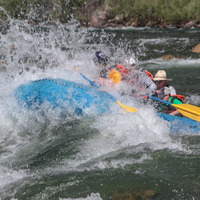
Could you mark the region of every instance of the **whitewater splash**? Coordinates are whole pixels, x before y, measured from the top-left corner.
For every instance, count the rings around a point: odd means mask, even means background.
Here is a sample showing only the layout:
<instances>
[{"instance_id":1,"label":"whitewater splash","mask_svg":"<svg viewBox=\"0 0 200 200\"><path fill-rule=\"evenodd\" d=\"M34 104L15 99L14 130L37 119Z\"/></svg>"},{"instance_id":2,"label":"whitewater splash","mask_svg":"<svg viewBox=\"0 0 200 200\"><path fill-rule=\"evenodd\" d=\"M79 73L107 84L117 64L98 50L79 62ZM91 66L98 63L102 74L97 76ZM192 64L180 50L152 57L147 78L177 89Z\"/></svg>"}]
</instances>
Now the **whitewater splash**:
<instances>
[{"instance_id":1,"label":"whitewater splash","mask_svg":"<svg viewBox=\"0 0 200 200\"><path fill-rule=\"evenodd\" d=\"M1 84L0 112L1 116L0 125L1 134L0 139L1 164L0 171L0 191L3 196L7 196L3 191L9 191L11 196L15 194L15 188L20 191L19 182L24 180L27 185L31 179L35 184L37 177L41 177L52 174L69 173L117 168L123 168L130 165L153 159L146 150L155 151L166 149L190 153L190 151L178 140L172 139L170 135L170 125L165 121L160 119L151 105L143 105L138 100L126 95L122 97L120 96L121 90L128 90L123 84L113 90L109 87L107 91L125 104L137 108L139 112L133 113L126 113L118 105L113 103L113 113L106 113L101 116L82 118L80 116L60 117L59 110L54 110L48 109L48 105L44 105L45 117L41 116L39 111L30 111L19 107L12 92L20 85L28 82L45 78L59 78L90 86L90 84L80 76L79 72L73 69L78 67L79 71L92 80L98 79L98 70L93 62L94 51L101 49L110 57L112 62L116 60L128 60L131 56L135 56L136 60L141 51L138 46L138 51L133 51L132 44L122 40L118 43L119 39L118 33L108 33L103 30L88 29L80 28L78 24L74 23L67 26L58 23L54 25L50 26L41 25L37 27L33 27L23 21L11 21L10 26L4 34L1 34L0 49L0 86ZM101 199L97 192L94 194L90 193L87 199ZM197 97L191 96L195 99L199 98L198 94ZM77 184L72 181L70 184Z\"/></svg>"}]
</instances>

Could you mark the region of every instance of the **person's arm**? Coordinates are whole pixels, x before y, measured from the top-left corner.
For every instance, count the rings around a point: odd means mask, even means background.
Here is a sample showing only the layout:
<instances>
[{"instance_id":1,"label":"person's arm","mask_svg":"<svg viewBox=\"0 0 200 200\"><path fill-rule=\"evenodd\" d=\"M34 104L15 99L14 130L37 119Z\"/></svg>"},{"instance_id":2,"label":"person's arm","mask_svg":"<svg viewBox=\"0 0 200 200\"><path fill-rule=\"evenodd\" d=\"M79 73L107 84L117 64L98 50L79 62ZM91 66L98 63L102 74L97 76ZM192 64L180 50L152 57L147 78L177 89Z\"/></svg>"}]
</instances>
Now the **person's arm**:
<instances>
[{"instance_id":1,"label":"person's arm","mask_svg":"<svg viewBox=\"0 0 200 200\"><path fill-rule=\"evenodd\" d=\"M177 115L181 113L177 110L173 111L169 114L172 115Z\"/></svg>"},{"instance_id":2,"label":"person's arm","mask_svg":"<svg viewBox=\"0 0 200 200\"><path fill-rule=\"evenodd\" d=\"M175 99L173 102L173 104L178 104L176 105L180 104L183 104L183 102L178 99ZM177 109L173 111L169 114L172 115L176 115L181 114ZM170 100L169 102L171 102L171 97ZM173 106L173 105L172 104L172 106Z\"/></svg>"}]
</instances>

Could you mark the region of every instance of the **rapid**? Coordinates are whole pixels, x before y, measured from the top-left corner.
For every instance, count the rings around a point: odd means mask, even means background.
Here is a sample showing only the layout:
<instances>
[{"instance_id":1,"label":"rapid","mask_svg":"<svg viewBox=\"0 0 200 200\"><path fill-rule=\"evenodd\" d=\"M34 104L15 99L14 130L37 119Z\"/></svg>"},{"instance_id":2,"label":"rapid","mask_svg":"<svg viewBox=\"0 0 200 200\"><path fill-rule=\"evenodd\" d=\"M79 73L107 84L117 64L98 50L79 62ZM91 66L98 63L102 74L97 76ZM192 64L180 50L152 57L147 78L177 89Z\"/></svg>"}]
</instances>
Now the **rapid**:
<instances>
[{"instance_id":1,"label":"rapid","mask_svg":"<svg viewBox=\"0 0 200 200\"><path fill-rule=\"evenodd\" d=\"M36 26L32 26L25 21L15 20L10 20L8 27L0 26L0 148L0 199L4 200L13 199L23 200L62 199L94 200L121 199L127 196L131 199L198 199L200 195L199 174L200 139L198 134L194 135L190 133L180 134L170 133L170 124L158 117L154 108L148 104L144 104L129 95L120 96L119 91L128 89L123 84L118 88L106 88L108 92L127 105L137 108L139 112L127 113L117 104L113 102L112 111L102 115L72 116L60 116L60 109L50 109L47 104L42 107L43 116L41 110L35 111L28 110L22 107L17 103L14 92L17 87L30 81L46 78L63 79L90 86L90 84L80 76L80 72L93 81L98 78L98 70L93 61L95 51L102 50L108 55L113 63L126 61L131 57L135 58L141 67L148 70L154 74L159 69L166 69L168 77L173 78L172 85L177 89L178 93L185 95L188 103L200 106L200 54L192 53L192 48L200 42L200 29L171 29L135 28L107 28L103 29L81 28L77 22L72 20L69 24L64 25L57 22L51 25L40 24ZM162 55L171 54L177 56L171 60L163 60Z\"/></svg>"}]
</instances>

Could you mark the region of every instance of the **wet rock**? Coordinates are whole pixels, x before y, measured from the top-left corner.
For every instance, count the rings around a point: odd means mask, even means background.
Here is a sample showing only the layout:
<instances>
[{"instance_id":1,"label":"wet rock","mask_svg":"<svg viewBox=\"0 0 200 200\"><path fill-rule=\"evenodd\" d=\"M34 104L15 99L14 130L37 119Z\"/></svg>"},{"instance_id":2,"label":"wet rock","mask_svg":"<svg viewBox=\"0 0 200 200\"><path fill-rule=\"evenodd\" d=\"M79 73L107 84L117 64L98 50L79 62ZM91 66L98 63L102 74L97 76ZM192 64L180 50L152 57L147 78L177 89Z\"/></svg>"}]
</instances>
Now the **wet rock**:
<instances>
[{"instance_id":1,"label":"wet rock","mask_svg":"<svg viewBox=\"0 0 200 200\"><path fill-rule=\"evenodd\" d=\"M152 27L153 24L152 21L148 21L145 26L148 27Z\"/></svg>"},{"instance_id":2,"label":"wet rock","mask_svg":"<svg viewBox=\"0 0 200 200\"><path fill-rule=\"evenodd\" d=\"M91 18L90 21L90 23L89 24L94 27L104 27L105 25L106 23L107 25L108 20L112 19L113 17L114 19L114 15L112 9L109 7L108 7L103 11L101 10L94 13Z\"/></svg>"},{"instance_id":3,"label":"wet rock","mask_svg":"<svg viewBox=\"0 0 200 200\"><path fill-rule=\"evenodd\" d=\"M134 200L134 199L131 193L123 193L118 192L114 193L114 195L112 196L112 200Z\"/></svg>"},{"instance_id":4,"label":"wet rock","mask_svg":"<svg viewBox=\"0 0 200 200\"><path fill-rule=\"evenodd\" d=\"M165 22L161 24L160 27L161 28L170 28L175 27L171 24L169 23L165 23Z\"/></svg>"},{"instance_id":5,"label":"wet rock","mask_svg":"<svg viewBox=\"0 0 200 200\"><path fill-rule=\"evenodd\" d=\"M200 53L200 44L196 45L193 49L192 52L199 53Z\"/></svg>"},{"instance_id":6,"label":"wet rock","mask_svg":"<svg viewBox=\"0 0 200 200\"><path fill-rule=\"evenodd\" d=\"M117 21L119 23L123 23L123 15L116 15L115 17L115 21Z\"/></svg>"},{"instance_id":7,"label":"wet rock","mask_svg":"<svg viewBox=\"0 0 200 200\"><path fill-rule=\"evenodd\" d=\"M134 191L134 197L135 195L136 199L140 199L145 200L150 199L156 195L155 191L153 190L136 190L138 191Z\"/></svg>"},{"instance_id":8,"label":"wet rock","mask_svg":"<svg viewBox=\"0 0 200 200\"><path fill-rule=\"evenodd\" d=\"M137 21L133 21L131 24L131 26L136 27L138 27L138 25Z\"/></svg>"},{"instance_id":9,"label":"wet rock","mask_svg":"<svg viewBox=\"0 0 200 200\"><path fill-rule=\"evenodd\" d=\"M169 54L162 56L162 59L165 60L178 59L186 59L186 57L182 56L176 56Z\"/></svg>"},{"instance_id":10,"label":"wet rock","mask_svg":"<svg viewBox=\"0 0 200 200\"><path fill-rule=\"evenodd\" d=\"M131 25L131 22L129 21L125 23L126 28L127 27Z\"/></svg>"},{"instance_id":11,"label":"wet rock","mask_svg":"<svg viewBox=\"0 0 200 200\"><path fill-rule=\"evenodd\" d=\"M114 200L146 200L155 199L156 194L157 195L155 191L153 190L134 190L130 192L116 192L112 195L111 199Z\"/></svg>"},{"instance_id":12,"label":"wet rock","mask_svg":"<svg viewBox=\"0 0 200 200\"><path fill-rule=\"evenodd\" d=\"M196 29L197 28L200 28L200 24L195 24Z\"/></svg>"},{"instance_id":13,"label":"wet rock","mask_svg":"<svg viewBox=\"0 0 200 200\"><path fill-rule=\"evenodd\" d=\"M169 60L177 58L176 57L170 54L162 56L163 61L164 60Z\"/></svg>"},{"instance_id":14,"label":"wet rock","mask_svg":"<svg viewBox=\"0 0 200 200\"><path fill-rule=\"evenodd\" d=\"M187 23L184 25L184 28L190 28L194 26L195 26L195 22L191 21Z\"/></svg>"},{"instance_id":15,"label":"wet rock","mask_svg":"<svg viewBox=\"0 0 200 200\"><path fill-rule=\"evenodd\" d=\"M119 28L122 28L124 26L120 24L115 27Z\"/></svg>"}]
</instances>

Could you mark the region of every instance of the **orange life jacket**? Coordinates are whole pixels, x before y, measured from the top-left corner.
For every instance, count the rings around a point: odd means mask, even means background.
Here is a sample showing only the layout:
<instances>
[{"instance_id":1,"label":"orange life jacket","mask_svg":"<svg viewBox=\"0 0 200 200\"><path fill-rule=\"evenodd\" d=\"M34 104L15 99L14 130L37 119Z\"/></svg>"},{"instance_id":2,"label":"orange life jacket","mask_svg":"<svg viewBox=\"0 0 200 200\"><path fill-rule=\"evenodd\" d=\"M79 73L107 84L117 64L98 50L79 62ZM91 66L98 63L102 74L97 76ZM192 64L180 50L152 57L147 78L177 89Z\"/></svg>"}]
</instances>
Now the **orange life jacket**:
<instances>
[{"instance_id":1,"label":"orange life jacket","mask_svg":"<svg viewBox=\"0 0 200 200\"><path fill-rule=\"evenodd\" d=\"M103 81L102 79L108 78L114 80L112 81L116 84L119 82L121 82L121 80L125 79L127 74L128 74L128 70L126 68L119 64L115 65L117 66L112 66L109 68L102 70L101 82L102 81ZM105 75L106 74L108 75Z\"/></svg>"},{"instance_id":2,"label":"orange life jacket","mask_svg":"<svg viewBox=\"0 0 200 200\"><path fill-rule=\"evenodd\" d=\"M182 95L171 95L171 97L177 98L184 103L185 103L185 99L186 97ZM173 100L170 102L173 103Z\"/></svg>"},{"instance_id":3,"label":"orange life jacket","mask_svg":"<svg viewBox=\"0 0 200 200\"><path fill-rule=\"evenodd\" d=\"M146 74L152 79L153 82L153 76L149 71L145 70Z\"/></svg>"}]
</instances>

